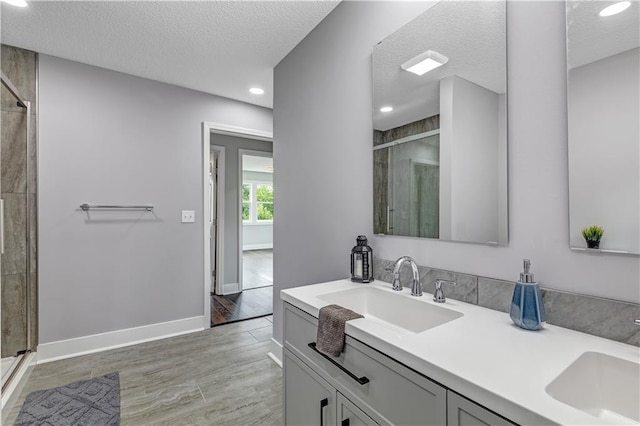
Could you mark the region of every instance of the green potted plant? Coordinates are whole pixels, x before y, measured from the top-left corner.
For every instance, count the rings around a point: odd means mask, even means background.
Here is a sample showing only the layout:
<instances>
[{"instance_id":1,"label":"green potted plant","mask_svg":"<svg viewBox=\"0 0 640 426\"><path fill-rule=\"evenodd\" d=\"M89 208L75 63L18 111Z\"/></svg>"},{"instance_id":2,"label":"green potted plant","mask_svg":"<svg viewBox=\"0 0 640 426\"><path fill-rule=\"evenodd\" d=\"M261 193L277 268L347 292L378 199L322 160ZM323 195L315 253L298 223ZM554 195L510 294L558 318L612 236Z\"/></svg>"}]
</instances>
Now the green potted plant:
<instances>
[{"instance_id":1,"label":"green potted plant","mask_svg":"<svg viewBox=\"0 0 640 426\"><path fill-rule=\"evenodd\" d=\"M602 237L604 232L604 228L600 226L596 225L593 225L586 227L581 230L582 236L585 238L588 248L597 249L599 248L600 241Z\"/></svg>"}]
</instances>

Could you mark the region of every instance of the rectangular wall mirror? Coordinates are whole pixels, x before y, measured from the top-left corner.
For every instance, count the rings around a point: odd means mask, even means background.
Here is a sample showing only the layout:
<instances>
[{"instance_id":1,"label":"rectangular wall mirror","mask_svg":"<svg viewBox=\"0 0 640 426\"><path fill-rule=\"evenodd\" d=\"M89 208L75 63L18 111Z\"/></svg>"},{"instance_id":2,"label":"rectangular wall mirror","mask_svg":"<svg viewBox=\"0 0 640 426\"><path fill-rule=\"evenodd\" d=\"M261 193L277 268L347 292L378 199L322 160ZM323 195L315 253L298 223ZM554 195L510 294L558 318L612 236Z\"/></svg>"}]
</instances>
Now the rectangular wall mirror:
<instances>
[{"instance_id":1,"label":"rectangular wall mirror","mask_svg":"<svg viewBox=\"0 0 640 426\"><path fill-rule=\"evenodd\" d=\"M507 245L507 206L506 29L506 1L455 1L443 0L375 46L373 53L373 67L374 233L479 243Z\"/></svg>"},{"instance_id":2,"label":"rectangular wall mirror","mask_svg":"<svg viewBox=\"0 0 640 426\"><path fill-rule=\"evenodd\" d=\"M640 253L640 59L640 4L636 1L626 2L604 1L568 1L566 5L567 29L569 191L570 233L570 246L575 249L587 249L587 243L580 232L584 228L594 224L605 228L599 248L602 252ZM629 8L611 16L601 16L601 11L614 3L629 3Z\"/></svg>"}]
</instances>

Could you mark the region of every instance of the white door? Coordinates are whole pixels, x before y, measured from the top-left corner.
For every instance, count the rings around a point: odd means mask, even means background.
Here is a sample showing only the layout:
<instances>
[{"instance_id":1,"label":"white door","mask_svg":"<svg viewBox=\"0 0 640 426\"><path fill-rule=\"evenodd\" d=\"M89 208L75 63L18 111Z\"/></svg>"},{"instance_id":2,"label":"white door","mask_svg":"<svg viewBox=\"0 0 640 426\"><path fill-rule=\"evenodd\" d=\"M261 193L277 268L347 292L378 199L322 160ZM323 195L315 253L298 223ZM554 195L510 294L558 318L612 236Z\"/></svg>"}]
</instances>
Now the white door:
<instances>
[{"instance_id":1,"label":"white door","mask_svg":"<svg viewBox=\"0 0 640 426\"><path fill-rule=\"evenodd\" d=\"M217 293L216 283L217 285L217 233L218 219L217 221L218 211L217 191L218 180L217 176L218 172L218 152L212 150L210 159L209 178L210 211L209 223L210 225L210 237L211 269L210 273L211 279L211 289Z\"/></svg>"}]
</instances>

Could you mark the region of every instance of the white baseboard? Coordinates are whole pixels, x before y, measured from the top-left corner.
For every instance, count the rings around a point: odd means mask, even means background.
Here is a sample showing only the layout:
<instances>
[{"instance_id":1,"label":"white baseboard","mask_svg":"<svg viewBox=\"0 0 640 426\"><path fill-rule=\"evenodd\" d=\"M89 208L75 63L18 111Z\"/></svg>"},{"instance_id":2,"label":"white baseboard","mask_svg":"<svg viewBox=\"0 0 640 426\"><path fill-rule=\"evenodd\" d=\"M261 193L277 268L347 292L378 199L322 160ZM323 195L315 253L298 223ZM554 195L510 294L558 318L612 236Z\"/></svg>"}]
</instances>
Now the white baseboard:
<instances>
[{"instance_id":1,"label":"white baseboard","mask_svg":"<svg viewBox=\"0 0 640 426\"><path fill-rule=\"evenodd\" d=\"M46 363L57 360L136 344L204 330L203 326L204 320L203 316L183 319L119 330L38 345L38 364Z\"/></svg>"},{"instance_id":2,"label":"white baseboard","mask_svg":"<svg viewBox=\"0 0 640 426\"><path fill-rule=\"evenodd\" d=\"M242 291L241 285L238 283L225 283L227 284L223 284L222 293L222 295L226 295L231 294L238 293Z\"/></svg>"},{"instance_id":3,"label":"white baseboard","mask_svg":"<svg viewBox=\"0 0 640 426\"><path fill-rule=\"evenodd\" d=\"M267 243L265 244L260 244L244 245L243 247L243 251L259 250L272 249L273 249L273 243Z\"/></svg>"},{"instance_id":4,"label":"white baseboard","mask_svg":"<svg viewBox=\"0 0 640 426\"><path fill-rule=\"evenodd\" d=\"M20 369L13 378L7 389L2 393L1 400L1 417L0 424L4 424L11 407L13 406L19 396L36 364L37 354L33 352L25 355L26 358Z\"/></svg>"},{"instance_id":5,"label":"white baseboard","mask_svg":"<svg viewBox=\"0 0 640 426\"><path fill-rule=\"evenodd\" d=\"M277 364L282 368L283 366L282 362L283 346L273 338L271 338L271 350L268 354L269 357Z\"/></svg>"}]
</instances>

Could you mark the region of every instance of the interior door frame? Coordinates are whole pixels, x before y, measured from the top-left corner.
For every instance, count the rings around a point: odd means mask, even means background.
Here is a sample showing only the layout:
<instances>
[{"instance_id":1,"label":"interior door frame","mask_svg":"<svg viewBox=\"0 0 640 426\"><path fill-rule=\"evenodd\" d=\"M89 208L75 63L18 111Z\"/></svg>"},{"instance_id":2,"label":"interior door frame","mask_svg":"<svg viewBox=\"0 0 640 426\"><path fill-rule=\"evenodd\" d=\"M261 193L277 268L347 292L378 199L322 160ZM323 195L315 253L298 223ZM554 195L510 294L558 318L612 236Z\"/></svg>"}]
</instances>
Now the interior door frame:
<instances>
[{"instance_id":1,"label":"interior door frame","mask_svg":"<svg viewBox=\"0 0 640 426\"><path fill-rule=\"evenodd\" d=\"M238 269L239 285L240 291L244 291L243 282L243 230L242 211L243 203L242 196L243 192L242 188L243 182L243 156L246 155L252 156L273 158L273 152L244 149L238 149L238 159L239 205L238 245Z\"/></svg>"},{"instance_id":2,"label":"interior door frame","mask_svg":"<svg viewBox=\"0 0 640 426\"><path fill-rule=\"evenodd\" d=\"M210 301L211 281L209 276L211 269L209 238L209 223L207 219L210 214L209 185L209 163L211 152L212 134L220 134L273 142L273 132L224 124L222 123L203 121L202 126L201 171L201 186L203 214L202 226L203 266L202 282L203 286L203 323L205 330L211 327L211 305ZM224 247L224 235L220 231L224 223L224 214L218 215L217 248L218 267L216 271L219 277L223 277L224 264L220 260L221 252L220 247ZM222 285L223 279L218 279L217 284ZM220 213L220 198L218 198L218 210ZM219 176L218 184L220 188L220 176Z\"/></svg>"},{"instance_id":3,"label":"interior door frame","mask_svg":"<svg viewBox=\"0 0 640 426\"><path fill-rule=\"evenodd\" d=\"M225 209L225 194L224 190L225 184L225 147L211 144L210 146L209 159L214 151L218 153L216 164L216 187L215 191L216 201L216 233L215 248L216 256L215 275L215 292L218 294L223 294L222 289L220 268L224 265L224 250L220 250L220 247L223 247L224 237L224 226L220 226L220 217L223 217ZM210 222L206 218L211 218L211 200L209 197L207 200L209 210L204 214L205 222ZM211 261L211 241L207 246L210 248L209 256ZM211 262L207 274L210 279ZM207 195L212 195L209 190Z\"/></svg>"}]
</instances>

